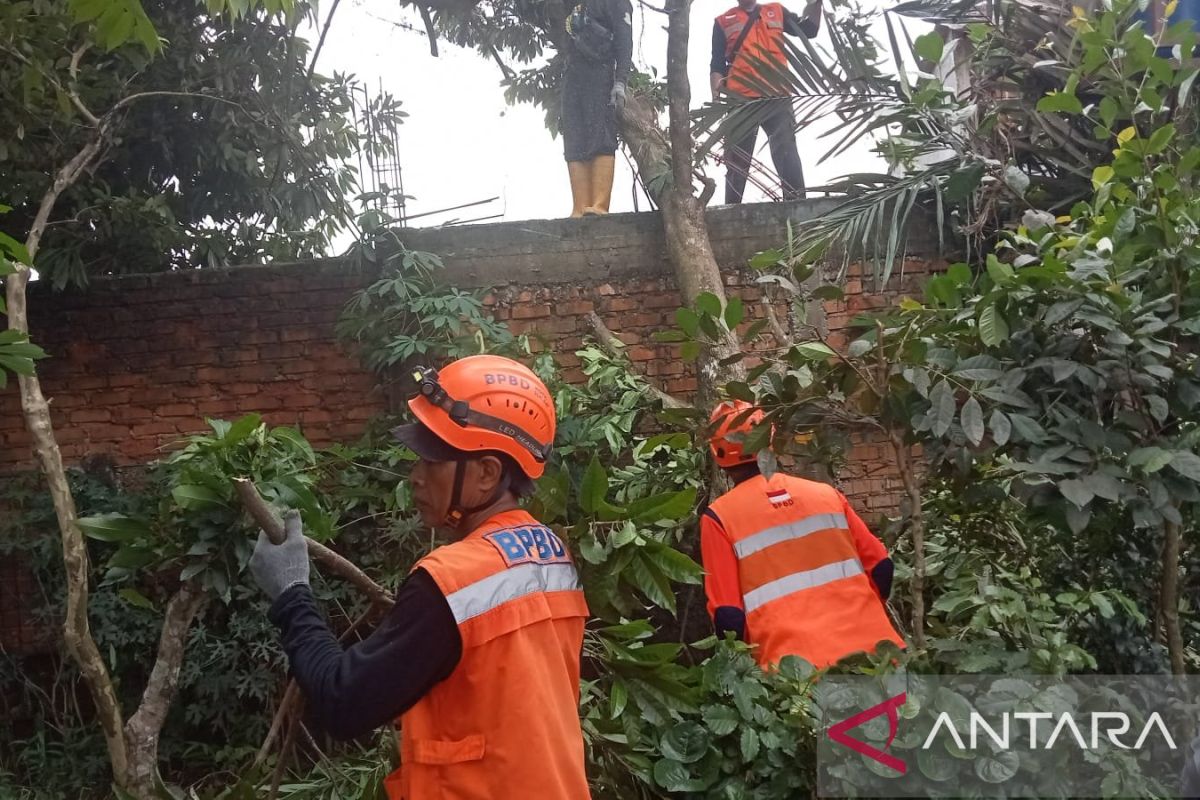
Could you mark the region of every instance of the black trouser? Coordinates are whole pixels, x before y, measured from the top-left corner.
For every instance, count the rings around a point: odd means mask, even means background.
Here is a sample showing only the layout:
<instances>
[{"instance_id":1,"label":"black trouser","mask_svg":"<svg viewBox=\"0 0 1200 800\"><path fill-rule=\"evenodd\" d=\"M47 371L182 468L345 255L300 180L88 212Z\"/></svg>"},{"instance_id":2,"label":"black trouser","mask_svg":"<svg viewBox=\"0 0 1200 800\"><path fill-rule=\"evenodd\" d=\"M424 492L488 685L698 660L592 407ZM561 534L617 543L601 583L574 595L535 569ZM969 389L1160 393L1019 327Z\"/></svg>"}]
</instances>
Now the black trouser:
<instances>
[{"instance_id":1,"label":"black trouser","mask_svg":"<svg viewBox=\"0 0 1200 800\"><path fill-rule=\"evenodd\" d=\"M800 199L805 196L805 186L795 133L795 118L790 101L786 99L760 101L756 106L763 109L762 127L767 133L772 160L780 179L785 200ZM730 204L741 203L758 134L758 127L754 127L740 141L725 141L724 159L727 167L726 180L725 203Z\"/></svg>"},{"instance_id":2,"label":"black trouser","mask_svg":"<svg viewBox=\"0 0 1200 800\"><path fill-rule=\"evenodd\" d=\"M599 155L613 155L618 147L615 109L611 104L610 97L614 82L614 66L611 62L597 63L582 57L568 58L564 77L560 128L563 135L565 161L590 161Z\"/></svg>"}]
</instances>

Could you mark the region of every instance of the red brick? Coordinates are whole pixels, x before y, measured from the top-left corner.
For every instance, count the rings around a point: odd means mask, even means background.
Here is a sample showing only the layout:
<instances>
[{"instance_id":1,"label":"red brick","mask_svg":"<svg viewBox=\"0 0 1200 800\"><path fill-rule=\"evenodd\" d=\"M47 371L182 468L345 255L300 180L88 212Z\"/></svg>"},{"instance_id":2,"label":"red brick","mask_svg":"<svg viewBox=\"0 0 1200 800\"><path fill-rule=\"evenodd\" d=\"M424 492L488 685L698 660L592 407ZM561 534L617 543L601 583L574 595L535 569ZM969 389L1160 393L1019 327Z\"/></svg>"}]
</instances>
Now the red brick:
<instances>
[{"instance_id":1,"label":"red brick","mask_svg":"<svg viewBox=\"0 0 1200 800\"><path fill-rule=\"evenodd\" d=\"M200 401L197 405L197 411L200 415L211 416L217 416L234 413L240 408L238 400L227 398Z\"/></svg>"},{"instance_id":2,"label":"red brick","mask_svg":"<svg viewBox=\"0 0 1200 800\"><path fill-rule=\"evenodd\" d=\"M618 312L634 310L642 307L639 300L626 297L615 297L604 304L605 312Z\"/></svg>"},{"instance_id":3,"label":"red brick","mask_svg":"<svg viewBox=\"0 0 1200 800\"><path fill-rule=\"evenodd\" d=\"M192 403L174 403L160 406L155 409L156 416L161 417L192 417L196 416L197 410L196 405Z\"/></svg>"},{"instance_id":4,"label":"red brick","mask_svg":"<svg viewBox=\"0 0 1200 800\"><path fill-rule=\"evenodd\" d=\"M155 436L160 434L177 433L178 431L174 423L159 421L132 426L128 431L135 437Z\"/></svg>"},{"instance_id":5,"label":"red brick","mask_svg":"<svg viewBox=\"0 0 1200 800\"><path fill-rule=\"evenodd\" d=\"M103 422L107 422L111 421L112 415L108 409L100 408L90 408L77 411L73 411L70 416L72 424Z\"/></svg>"},{"instance_id":6,"label":"red brick","mask_svg":"<svg viewBox=\"0 0 1200 800\"><path fill-rule=\"evenodd\" d=\"M561 316L574 315L583 315L588 313L594 311L594 303L589 300L584 301L575 301L555 304L554 309L554 313Z\"/></svg>"},{"instance_id":7,"label":"red brick","mask_svg":"<svg viewBox=\"0 0 1200 800\"><path fill-rule=\"evenodd\" d=\"M234 383L224 390L233 395L252 395L257 394L260 390L259 385L254 383Z\"/></svg>"},{"instance_id":8,"label":"red brick","mask_svg":"<svg viewBox=\"0 0 1200 800\"><path fill-rule=\"evenodd\" d=\"M512 318L517 320L524 319L532 319L543 318L551 316L551 309L549 305L543 304L537 304L535 305L523 305L515 306L512 310Z\"/></svg>"},{"instance_id":9,"label":"red brick","mask_svg":"<svg viewBox=\"0 0 1200 800\"><path fill-rule=\"evenodd\" d=\"M634 362L649 361L657 358L657 353L651 348L639 345L627 348L626 352L629 358Z\"/></svg>"}]
</instances>

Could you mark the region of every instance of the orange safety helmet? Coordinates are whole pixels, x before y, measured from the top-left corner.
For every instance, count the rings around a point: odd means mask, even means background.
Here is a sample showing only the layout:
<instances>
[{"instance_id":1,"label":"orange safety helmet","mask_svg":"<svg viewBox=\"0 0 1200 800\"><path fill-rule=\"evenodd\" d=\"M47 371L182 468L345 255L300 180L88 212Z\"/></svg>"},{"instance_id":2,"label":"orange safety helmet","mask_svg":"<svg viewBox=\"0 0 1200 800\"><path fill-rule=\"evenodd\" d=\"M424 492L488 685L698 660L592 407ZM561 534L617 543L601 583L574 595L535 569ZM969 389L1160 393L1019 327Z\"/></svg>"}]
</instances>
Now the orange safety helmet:
<instances>
[{"instance_id":1,"label":"orange safety helmet","mask_svg":"<svg viewBox=\"0 0 1200 800\"><path fill-rule=\"evenodd\" d=\"M747 434L766 417L765 412L742 400L733 400L717 404L710 417L710 425L712 429L710 436L710 448L718 467L727 468L755 461L757 455L744 453L741 442L730 439L730 434Z\"/></svg>"},{"instance_id":2,"label":"orange safety helmet","mask_svg":"<svg viewBox=\"0 0 1200 800\"><path fill-rule=\"evenodd\" d=\"M492 355L478 355L460 359L449 364L440 371L423 367L413 370L419 393L407 403L420 424L445 444L459 451L498 451L511 457L529 478L536 479L542 475L555 438L556 418L554 403L545 385L529 368L509 358Z\"/></svg>"}]
</instances>

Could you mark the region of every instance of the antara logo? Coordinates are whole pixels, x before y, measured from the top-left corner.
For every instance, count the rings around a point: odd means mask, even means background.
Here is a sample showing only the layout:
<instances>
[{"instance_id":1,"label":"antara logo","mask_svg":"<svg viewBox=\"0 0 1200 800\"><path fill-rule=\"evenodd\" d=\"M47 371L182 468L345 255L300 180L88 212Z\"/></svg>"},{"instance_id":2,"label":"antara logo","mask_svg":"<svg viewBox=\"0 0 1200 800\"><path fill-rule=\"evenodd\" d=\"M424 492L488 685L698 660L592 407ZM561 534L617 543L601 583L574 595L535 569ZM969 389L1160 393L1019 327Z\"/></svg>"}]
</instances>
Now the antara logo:
<instances>
[{"instance_id":1,"label":"antara logo","mask_svg":"<svg viewBox=\"0 0 1200 800\"><path fill-rule=\"evenodd\" d=\"M1178 749L1158 711L1149 715L1134 745L1129 745L1117 738L1129 734L1132 723L1128 715L1122 712L1093 712L1082 716L1090 718L1082 727L1086 730L1090 729L1090 747L1074 717L1067 712L1059 715L1042 747L1050 750L1062 734L1065 742L1073 738L1080 749L1099 749L1102 732L1107 740L1122 750L1141 749L1155 727L1170 750ZM977 712L971 712L969 719L969 736L966 742L947 711L938 715L933 728L921 749L929 749L938 733L944 730L960 750L976 750L981 731L995 743L996 747L1006 750L1013 746L1012 727L1020 728L1020 722L1027 722L1028 749L1039 749L1038 721L1047 721L1047 729L1055 716L1048 712L1024 712L1004 713L994 727ZM1018 737L1017 746L1021 744Z\"/></svg>"},{"instance_id":2,"label":"antara logo","mask_svg":"<svg viewBox=\"0 0 1200 800\"><path fill-rule=\"evenodd\" d=\"M907 701L907 693L903 692L891 698L830 727L827 733L832 740L888 767L903 775L907 773L907 766L904 761L886 752L898 733L898 710ZM888 716L889 734L883 750L848 735L846 732L884 714Z\"/></svg>"}]
</instances>

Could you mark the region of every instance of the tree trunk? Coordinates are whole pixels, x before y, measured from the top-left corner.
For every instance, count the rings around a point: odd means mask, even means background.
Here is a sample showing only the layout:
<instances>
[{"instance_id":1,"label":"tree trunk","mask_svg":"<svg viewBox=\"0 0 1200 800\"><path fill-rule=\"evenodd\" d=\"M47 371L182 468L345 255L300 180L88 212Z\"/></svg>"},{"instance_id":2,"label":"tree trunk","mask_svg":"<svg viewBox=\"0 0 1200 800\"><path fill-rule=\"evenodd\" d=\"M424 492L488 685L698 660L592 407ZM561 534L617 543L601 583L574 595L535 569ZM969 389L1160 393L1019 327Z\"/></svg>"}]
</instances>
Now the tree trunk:
<instances>
[{"instance_id":1,"label":"tree trunk","mask_svg":"<svg viewBox=\"0 0 1200 800\"><path fill-rule=\"evenodd\" d=\"M1178 607L1178 579L1181 544L1181 530L1178 524L1168 521L1164 525L1164 540L1159 604L1164 626L1168 651L1173 674L1180 675L1185 674L1184 647L1180 626Z\"/></svg>"},{"instance_id":2,"label":"tree trunk","mask_svg":"<svg viewBox=\"0 0 1200 800\"><path fill-rule=\"evenodd\" d=\"M185 583L168 603L160 637L157 657L138 709L125 725L124 732L128 755L127 773L120 782L123 788L139 800L153 800L158 797L157 785L159 781L157 749L161 731L178 686L179 673L184 658L189 632L193 621L211 598L195 583Z\"/></svg>"},{"instance_id":3,"label":"tree trunk","mask_svg":"<svg viewBox=\"0 0 1200 800\"><path fill-rule=\"evenodd\" d=\"M913 547L913 576L911 584L912 632L914 643L919 650L925 648L924 622L925 616L924 594L926 569L924 547L924 523L921 491L916 476L910 447L904 440L902 432L892 429L889 435L904 488L910 507L909 518Z\"/></svg>"},{"instance_id":4,"label":"tree trunk","mask_svg":"<svg viewBox=\"0 0 1200 800\"><path fill-rule=\"evenodd\" d=\"M654 180L669 170L669 177L654 197L662 213L668 253L683 301L689 304L706 291L727 302L720 270L713 252L702 205L693 189L693 141L690 116L690 85L687 73L690 1L670 0L666 7L669 13L667 67L667 82L669 102L669 139L658 126L653 109L643 101L632 98L621 117L622 134L642 175ZM738 364L721 365L719 361L740 352L740 344L736 336L729 334L705 349L698 368L699 407L712 406L720 384L744 376L744 369Z\"/></svg>"},{"instance_id":5,"label":"tree trunk","mask_svg":"<svg viewBox=\"0 0 1200 800\"><path fill-rule=\"evenodd\" d=\"M49 408L36 373L29 376L17 376L22 412L33 442L34 451L47 481L61 535L67 586L67 604L63 633L65 648L78 666L91 695L103 730L115 777L124 775L127 767L127 752L122 732L122 714L110 675L91 635L88 614L90 564L85 540L77 523L77 513L54 432ZM8 328L29 335L26 292L30 271L51 213L58 198L96 159L106 138L111 120L107 118L100 122L94 137L70 162L59 170L42 200L25 242L31 264L14 263L16 272L6 280Z\"/></svg>"}]
</instances>

